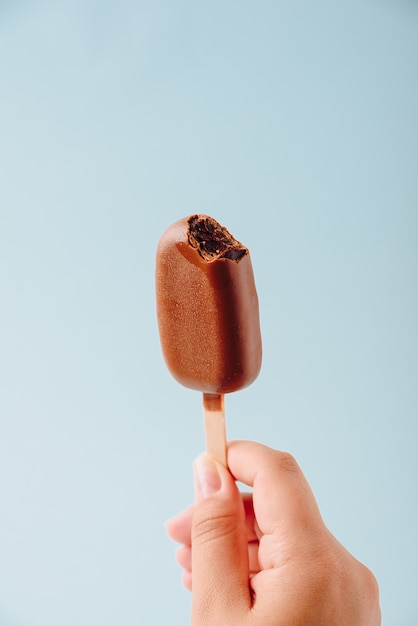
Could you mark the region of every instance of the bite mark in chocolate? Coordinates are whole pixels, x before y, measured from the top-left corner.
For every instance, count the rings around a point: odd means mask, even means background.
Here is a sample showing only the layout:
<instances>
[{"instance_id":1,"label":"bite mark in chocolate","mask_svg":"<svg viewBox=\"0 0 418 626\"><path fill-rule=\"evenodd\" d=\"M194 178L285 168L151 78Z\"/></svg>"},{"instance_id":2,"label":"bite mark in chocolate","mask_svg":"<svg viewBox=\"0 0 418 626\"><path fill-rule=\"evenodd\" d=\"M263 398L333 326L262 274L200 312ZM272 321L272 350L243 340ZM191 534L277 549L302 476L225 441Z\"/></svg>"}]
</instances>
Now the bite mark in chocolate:
<instances>
[{"instance_id":1,"label":"bite mark in chocolate","mask_svg":"<svg viewBox=\"0 0 418 626\"><path fill-rule=\"evenodd\" d=\"M193 215L188 220L189 229L188 232L188 239L191 246L196 249L200 255L204 260L209 262L218 259L227 259L239 262L244 256L248 254L248 249L233 237L226 228L222 226L214 219L204 215Z\"/></svg>"}]
</instances>

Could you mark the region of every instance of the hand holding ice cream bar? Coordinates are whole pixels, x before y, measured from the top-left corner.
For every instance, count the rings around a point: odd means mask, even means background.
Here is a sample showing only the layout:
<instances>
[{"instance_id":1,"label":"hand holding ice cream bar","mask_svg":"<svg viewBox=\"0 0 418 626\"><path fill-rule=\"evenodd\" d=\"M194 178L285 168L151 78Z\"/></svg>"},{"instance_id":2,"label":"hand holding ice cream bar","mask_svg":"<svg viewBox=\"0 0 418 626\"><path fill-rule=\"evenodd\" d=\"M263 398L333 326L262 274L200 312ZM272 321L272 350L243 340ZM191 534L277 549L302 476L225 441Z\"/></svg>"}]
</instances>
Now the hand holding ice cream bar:
<instances>
[{"instance_id":1,"label":"hand holding ice cream bar","mask_svg":"<svg viewBox=\"0 0 418 626\"><path fill-rule=\"evenodd\" d=\"M157 313L162 349L168 369L177 381L187 387L201 391L203 395L207 449L216 459L226 465L226 442L223 394L243 389L254 381L260 370L262 353L258 301L249 251L223 227L212 218L205 215L194 215L176 222L164 233L158 245L156 264L156 285Z\"/></svg>"}]
</instances>

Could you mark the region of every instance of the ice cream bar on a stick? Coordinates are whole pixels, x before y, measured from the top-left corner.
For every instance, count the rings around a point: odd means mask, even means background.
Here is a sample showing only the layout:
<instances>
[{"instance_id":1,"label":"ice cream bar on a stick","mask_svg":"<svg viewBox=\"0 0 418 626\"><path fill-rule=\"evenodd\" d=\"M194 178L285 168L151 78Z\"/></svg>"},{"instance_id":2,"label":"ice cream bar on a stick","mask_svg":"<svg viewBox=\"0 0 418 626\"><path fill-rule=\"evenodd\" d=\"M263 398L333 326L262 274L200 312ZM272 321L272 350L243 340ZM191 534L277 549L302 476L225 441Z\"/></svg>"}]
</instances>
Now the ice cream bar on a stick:
<instances>
[{"instance_id":1,"label":"ice cream bar on a stick","mask_svg":"<svg viewBox=\"0 0 418 626\"><path fill-rule=\"evenodd\" d=\"M205 418L206 444L208 453L226 466L226 436L224 406L224 394L244 388L255 380L260 370L262 353L258 300L249 250L239 242L223 227L211 217L198 214L179 220L168 228L158 243L156 262L156 290L157 314L162 350L168 369L176 380L184 386L202 392Z\"/></svg>"}]
</instances>

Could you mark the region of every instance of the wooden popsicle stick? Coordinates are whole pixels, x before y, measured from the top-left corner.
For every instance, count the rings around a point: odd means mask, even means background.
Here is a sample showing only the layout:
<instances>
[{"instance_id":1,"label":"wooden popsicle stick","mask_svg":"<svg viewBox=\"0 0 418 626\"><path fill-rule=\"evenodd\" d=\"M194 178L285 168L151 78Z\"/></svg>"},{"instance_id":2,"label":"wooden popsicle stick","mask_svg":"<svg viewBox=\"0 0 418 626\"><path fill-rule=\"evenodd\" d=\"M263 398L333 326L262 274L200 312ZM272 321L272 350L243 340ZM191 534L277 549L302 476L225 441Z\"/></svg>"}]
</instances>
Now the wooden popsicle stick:
<instances>
[{"instance_id":1,"label":"wooden popsicle stick","mask_svg":"<svg viewBox=\"0 0 418 626\"><path fill-rule=\"evenodd\" d=\"M204 393L203 396L204 418L205 422L206 448L207 453L211 455L214 459L227 466L226 451L226 429L224 403L224 395Z\"/></svg>"}]
</instances>

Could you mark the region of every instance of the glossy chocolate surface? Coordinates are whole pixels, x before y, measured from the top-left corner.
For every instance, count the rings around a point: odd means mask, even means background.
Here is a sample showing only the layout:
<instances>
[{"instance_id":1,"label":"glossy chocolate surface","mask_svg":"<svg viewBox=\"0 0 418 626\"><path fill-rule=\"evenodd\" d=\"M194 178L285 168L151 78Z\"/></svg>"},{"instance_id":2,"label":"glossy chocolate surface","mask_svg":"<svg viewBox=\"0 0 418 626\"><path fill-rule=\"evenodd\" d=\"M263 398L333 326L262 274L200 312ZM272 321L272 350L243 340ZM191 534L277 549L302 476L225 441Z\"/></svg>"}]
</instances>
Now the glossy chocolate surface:
<instances>
[{"instance_id":1,"label":"glossy chocolate surface","mask_svg":"<svg viewBox=\"0 0 418 626\"><path fill-rule=\"evenodd\" d=\"M260 370L262 353L258 301L249 251L212 218L202 215L196 215L177 221L163 235L158 245L156 263L156 287L157 313L162 349L168 369L177 381L187 387L207 393L223 394L241 389L254 381Z\"/></svg>"}]
</instances>

